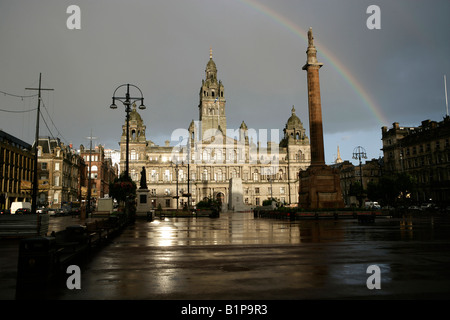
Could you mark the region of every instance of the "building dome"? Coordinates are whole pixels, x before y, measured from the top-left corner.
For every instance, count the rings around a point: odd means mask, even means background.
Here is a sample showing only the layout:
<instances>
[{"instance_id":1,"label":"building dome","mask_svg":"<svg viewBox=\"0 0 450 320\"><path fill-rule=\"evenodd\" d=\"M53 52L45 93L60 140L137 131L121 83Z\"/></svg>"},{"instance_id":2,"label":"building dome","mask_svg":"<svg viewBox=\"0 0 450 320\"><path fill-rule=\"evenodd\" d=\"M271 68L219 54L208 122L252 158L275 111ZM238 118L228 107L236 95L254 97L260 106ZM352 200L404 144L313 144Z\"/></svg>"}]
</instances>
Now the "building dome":
<instances>
[{"instance_id":1,"label":"building dome","mask_svg":"<svg viewBox=\"0 0 450 320\"><path fill-rule=\"evenodd\" d=\"M131 112L130 113L130 121L135 121L142 122L142 119L140 115L137 111L136 108L136 104L133 104L133 107Z\"/></svg>"},{"instance_id":2,"label":"building dome","mask_svg":"<svg viewBox=\"0 0 450 320\"><path fill-rule=\"evenodd\" d=\"M217 70L216 65L212 58L211 57L207 64L206 69L206 70L210 71Z\"/></svg>"},{"instance_id":3,"label":"building dome","mask_svg":"<svg viewBox=\"0 0 450 320\"><path fill-rule=\"evenodd\" d=\"M290 118L288 120L286 124L286 128L289 129L303 127L302 123L299 117L295 115L295 109L293 105L292 110L292 114Z\"/></svg>"}]
</instances>

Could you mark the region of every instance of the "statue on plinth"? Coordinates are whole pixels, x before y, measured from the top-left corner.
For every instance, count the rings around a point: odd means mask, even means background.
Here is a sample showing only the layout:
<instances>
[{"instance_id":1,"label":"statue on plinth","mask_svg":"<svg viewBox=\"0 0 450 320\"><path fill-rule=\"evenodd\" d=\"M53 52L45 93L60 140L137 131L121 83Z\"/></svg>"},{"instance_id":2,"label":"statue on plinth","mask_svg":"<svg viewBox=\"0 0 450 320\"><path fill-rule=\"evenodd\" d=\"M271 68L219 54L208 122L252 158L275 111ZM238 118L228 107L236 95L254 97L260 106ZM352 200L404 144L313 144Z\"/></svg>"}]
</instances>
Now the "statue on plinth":
<instances>
[{"instance_id":1,"label":"statue on plinth","mask_svg":"<svg viewBox=\"0 0 450 320\"><path fill-rule=\"evenodd\" d=\"M146 171L145 167L142 167L140 183L140 189L147 189L146 176Z\"/></svg>"}]
</instances>

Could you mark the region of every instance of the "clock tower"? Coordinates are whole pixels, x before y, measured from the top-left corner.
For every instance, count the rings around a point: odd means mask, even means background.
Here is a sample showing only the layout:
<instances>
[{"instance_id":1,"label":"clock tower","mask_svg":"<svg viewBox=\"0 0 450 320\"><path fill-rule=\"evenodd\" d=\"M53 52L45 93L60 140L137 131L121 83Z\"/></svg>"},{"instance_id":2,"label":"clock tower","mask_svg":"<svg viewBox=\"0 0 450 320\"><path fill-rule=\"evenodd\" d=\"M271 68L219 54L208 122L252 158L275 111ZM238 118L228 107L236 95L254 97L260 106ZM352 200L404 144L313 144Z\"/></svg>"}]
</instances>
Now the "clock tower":
<instances>
[{"instance_id":1,"label":"clock tower","mask_svg":"<svg viewBox=\"0 0 450 320\"><path fill-rule=\"evenodd\" d=\"M202 80L202 85L200 91L199 114L199 119L201 123L201 136L199 137L201 140L206 139L217 134L217 130L221 131L225 136L226 132L226 125L225 106L226 102L224 92L224 87L221 81L217 79L217 70L216 65L212 58L212 49L210 49L210 58L207 64L205 72L206 79Z\"/></svg>"}]
</instances>

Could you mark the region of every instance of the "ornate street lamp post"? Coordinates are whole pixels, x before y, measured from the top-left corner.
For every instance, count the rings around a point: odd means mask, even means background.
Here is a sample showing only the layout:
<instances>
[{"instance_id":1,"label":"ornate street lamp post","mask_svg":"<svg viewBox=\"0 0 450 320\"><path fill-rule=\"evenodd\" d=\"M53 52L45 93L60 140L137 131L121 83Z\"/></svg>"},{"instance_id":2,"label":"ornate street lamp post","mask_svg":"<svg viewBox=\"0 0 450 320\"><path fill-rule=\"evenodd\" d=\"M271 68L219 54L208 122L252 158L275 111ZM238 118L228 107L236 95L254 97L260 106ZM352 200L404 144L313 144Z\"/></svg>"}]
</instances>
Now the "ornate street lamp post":
<instances>
[{"instance_id":1,"label":"ornate street lamp post","mask_svg":"<svg viewBox=\"0 0 450 320\"><path fill-rule=\"evenodd\" d=\"M173 161L171 164L171 167L175 167L176 179L176 195L172 198L175 198L177 202L176 201L177 207L177 213L179 209L179 196L178 185L178 181L179 167L178 162L175 162L175 166L173 166Z\"/></svg>"},{"instance_id":2,"label":"ornate street lamp post","mask_svg":"<svg viewBox=\"0 0 450 320\"><path fill-rule=\"evenodd\" d=\"M129 118L129 114L131 111L131 107L136 101L140 101L139 109L144 110L146 108L143 102L144 98L141 90L137 86L130 84L123 84L115 89L112 99L112 103L110 106L111 109L117 109L117 105L115 104L116 100L122 102L125 107L126 117L126 162L125 175L128 179L129 175ZM116 93L118 89L125 86L128 88L126 92L125 97L116 97ZM140 97L130 97L130 87L136 88L140 93Z\"/></svg>"}]
</instances>

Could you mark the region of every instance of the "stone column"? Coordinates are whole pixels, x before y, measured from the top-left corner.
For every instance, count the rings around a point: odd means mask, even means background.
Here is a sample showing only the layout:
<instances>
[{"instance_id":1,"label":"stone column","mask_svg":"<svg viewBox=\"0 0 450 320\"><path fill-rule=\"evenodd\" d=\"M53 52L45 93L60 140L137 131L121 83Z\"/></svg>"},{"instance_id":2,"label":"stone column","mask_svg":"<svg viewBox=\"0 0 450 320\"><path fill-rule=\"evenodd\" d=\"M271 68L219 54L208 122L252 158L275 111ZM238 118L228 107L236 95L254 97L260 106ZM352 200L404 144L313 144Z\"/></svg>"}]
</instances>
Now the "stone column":
<instances>
[{"instance_id":1,"label":"stone column","mask_svg":"<svg viewBox=\"0 0 450 320\"><path fill-rule=\"evenodd\" d=\"M324 65L318 62L316 55L317 51L313 42L312 29L310 28L308 32L308 36L309 42L307 52L307 62L302 69L307 71L308 102L310 133L311 166L325 164L324 152L323 131L322 121L321 100L320 92L319 69Z\"/></svg>"}]
</instances>

